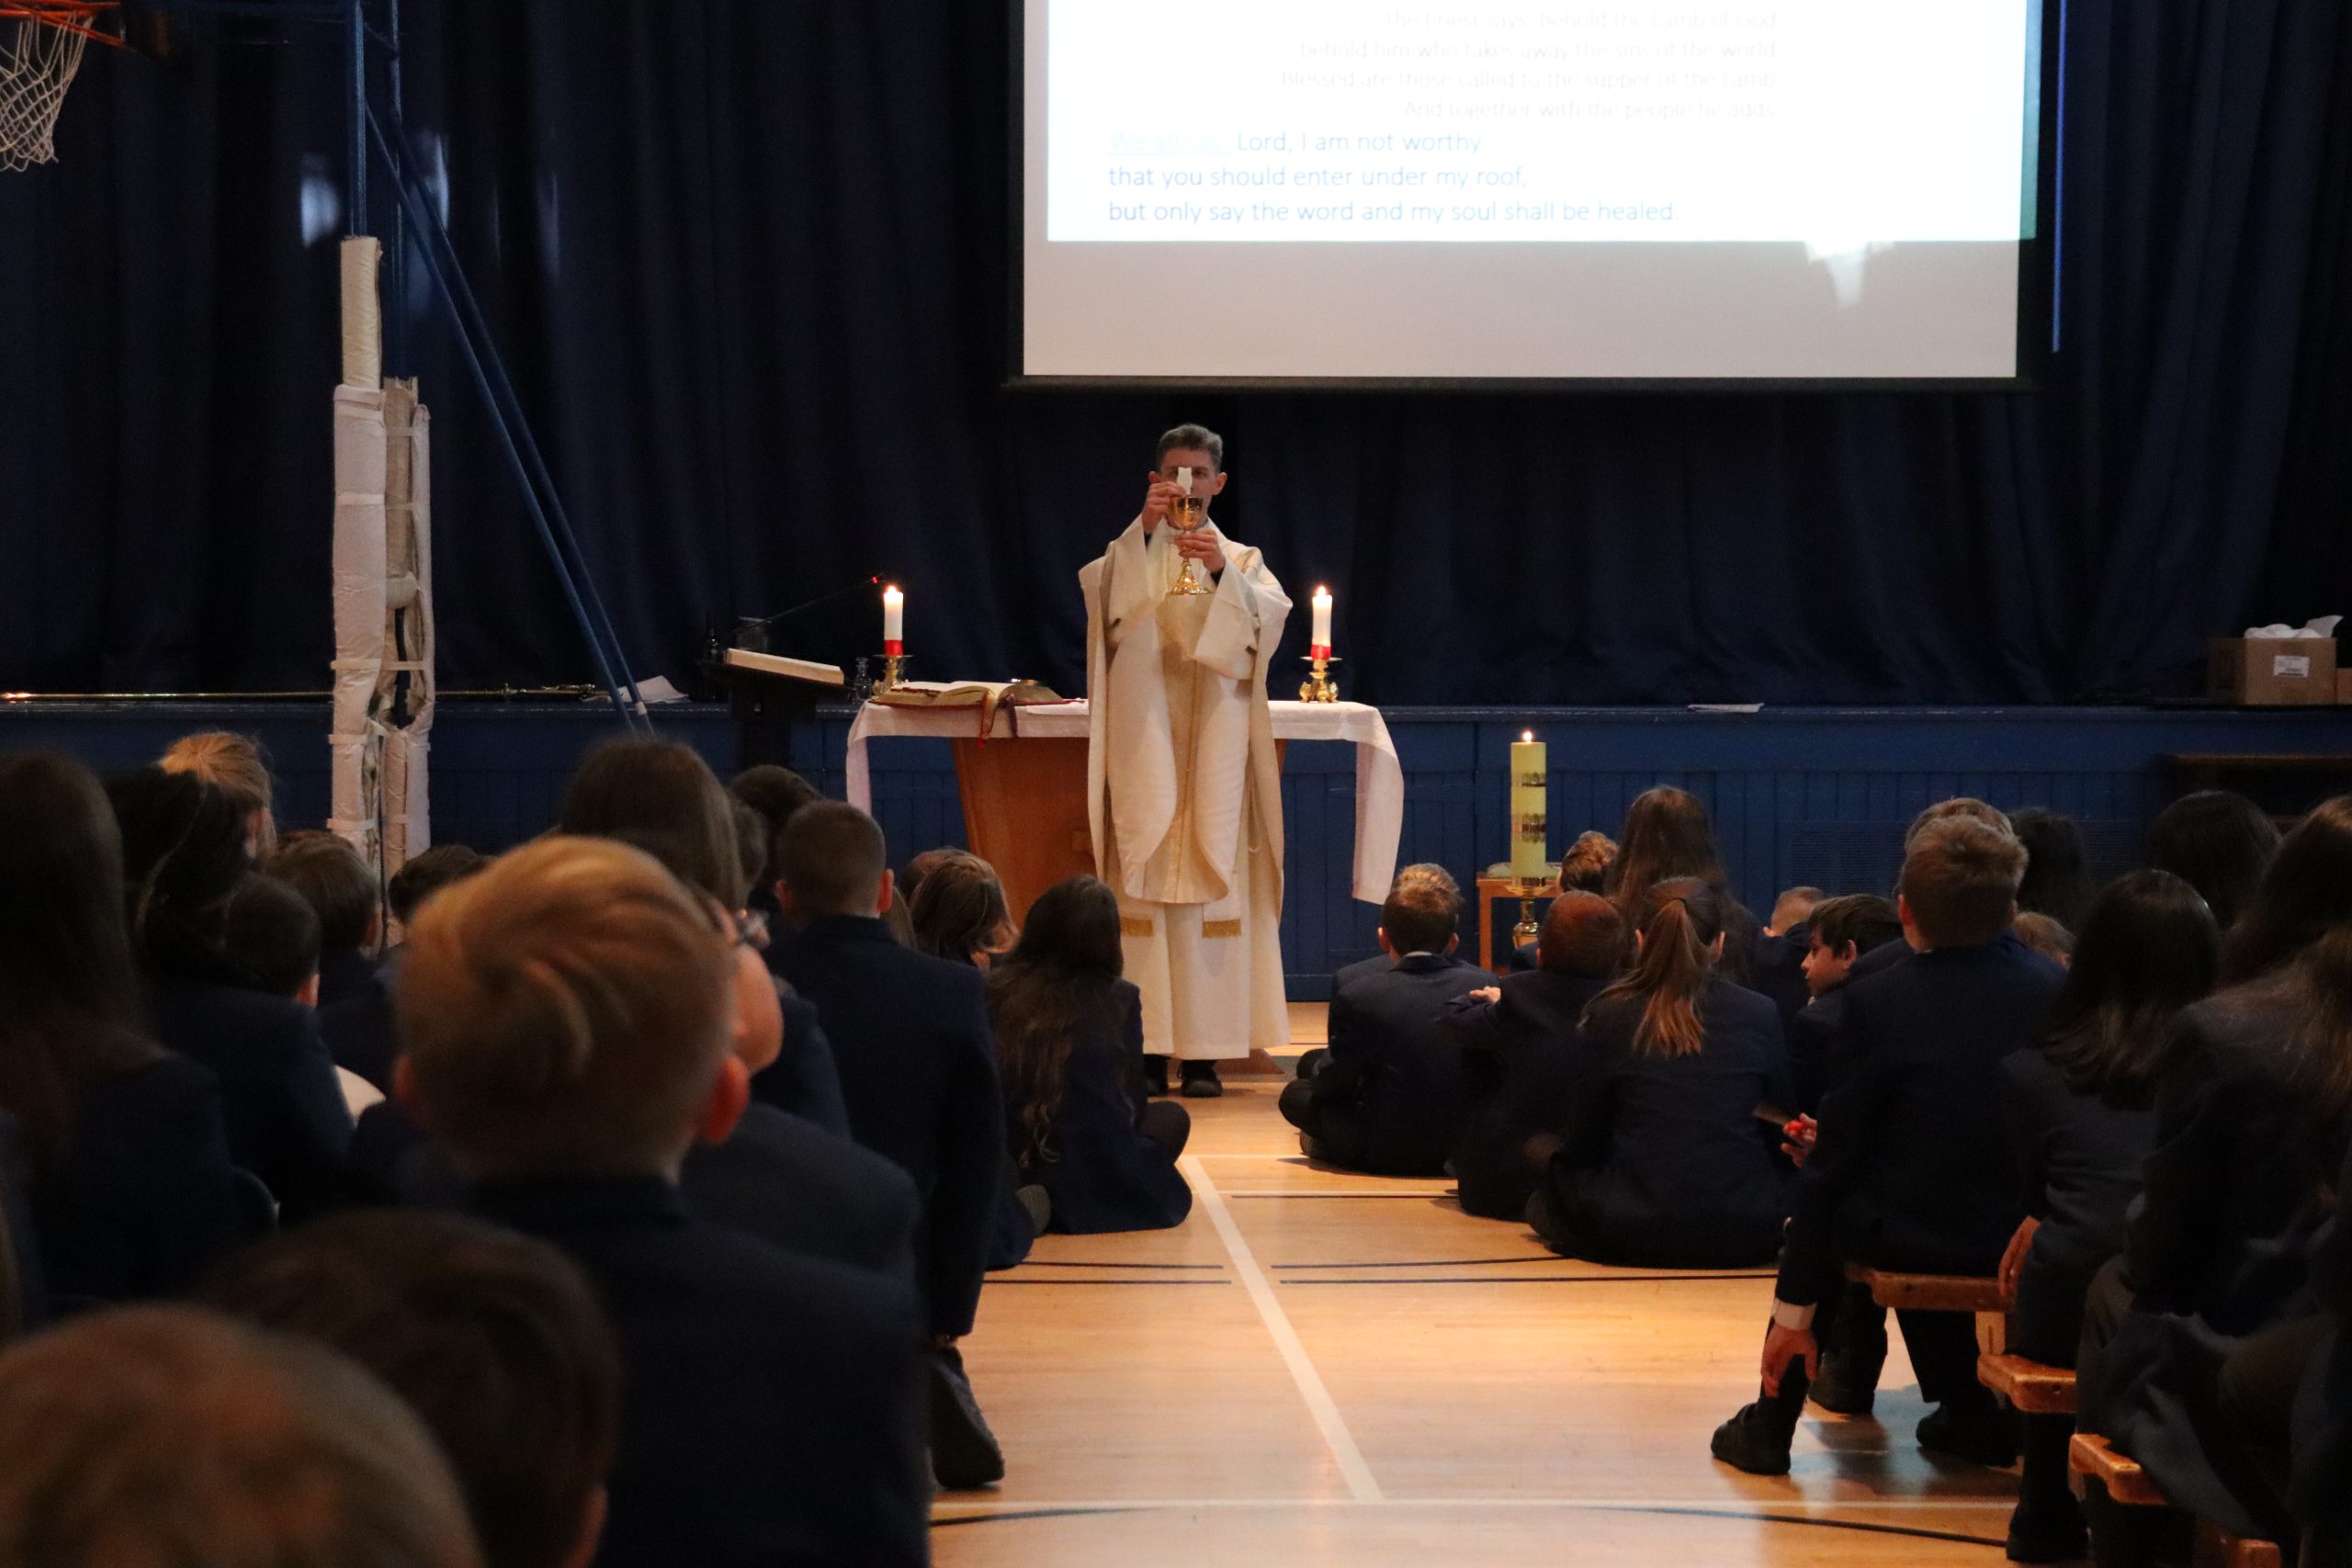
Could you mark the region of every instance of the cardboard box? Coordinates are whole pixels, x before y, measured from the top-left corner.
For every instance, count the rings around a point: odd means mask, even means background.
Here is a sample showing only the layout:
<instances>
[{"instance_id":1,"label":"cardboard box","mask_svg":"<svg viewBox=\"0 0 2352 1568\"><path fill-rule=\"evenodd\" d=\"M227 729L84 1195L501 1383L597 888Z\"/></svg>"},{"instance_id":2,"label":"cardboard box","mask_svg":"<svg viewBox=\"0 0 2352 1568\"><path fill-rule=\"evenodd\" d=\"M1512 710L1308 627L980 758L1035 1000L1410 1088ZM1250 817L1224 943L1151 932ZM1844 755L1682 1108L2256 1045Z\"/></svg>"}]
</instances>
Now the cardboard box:
<instances>
[{"instance_id":1,"label":"cardboard box","mask_svg":"<svg viewBox=\"0 0 2352 1568\"><path fill-rule=\"evenodd\" d=\"M2333 705L2338 699L2336 648L2333 639L2304 637L2283 639L2219 638L2209 643L2209 695L2249 705Z\"/></svg>"}]
</instances>

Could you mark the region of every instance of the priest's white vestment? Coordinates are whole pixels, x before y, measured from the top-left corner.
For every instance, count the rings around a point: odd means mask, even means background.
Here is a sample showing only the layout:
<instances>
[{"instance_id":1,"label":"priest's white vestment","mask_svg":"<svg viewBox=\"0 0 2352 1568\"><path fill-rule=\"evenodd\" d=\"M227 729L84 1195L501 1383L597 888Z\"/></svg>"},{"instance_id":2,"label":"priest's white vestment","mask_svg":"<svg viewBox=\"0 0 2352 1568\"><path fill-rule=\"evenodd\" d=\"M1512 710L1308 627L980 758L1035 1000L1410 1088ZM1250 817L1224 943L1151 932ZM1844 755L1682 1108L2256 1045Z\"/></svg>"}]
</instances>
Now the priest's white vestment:
<instances>
[{"instance_id":1,"label":"priest's white vestment","mask_svg":"<svg viewBox=\"0 0 2352 1568\"><path fill-rule=\"evenodd\" d=\"M1268 671L1292 604L1256 550L1232 542L1204 522L1227 558L1211 595L1170 596L1182 562L1170 524L1147 533L1139 518L1080 574L1089 618L1089 818L1097 871L1119 896L1126 976L1141 989L1146 1052L1190 1060L1234 1059L1287 1044L1288 1027L1279 938L1283 844L1277 756L1267 697Z\"/></svg>"}]
</instances>

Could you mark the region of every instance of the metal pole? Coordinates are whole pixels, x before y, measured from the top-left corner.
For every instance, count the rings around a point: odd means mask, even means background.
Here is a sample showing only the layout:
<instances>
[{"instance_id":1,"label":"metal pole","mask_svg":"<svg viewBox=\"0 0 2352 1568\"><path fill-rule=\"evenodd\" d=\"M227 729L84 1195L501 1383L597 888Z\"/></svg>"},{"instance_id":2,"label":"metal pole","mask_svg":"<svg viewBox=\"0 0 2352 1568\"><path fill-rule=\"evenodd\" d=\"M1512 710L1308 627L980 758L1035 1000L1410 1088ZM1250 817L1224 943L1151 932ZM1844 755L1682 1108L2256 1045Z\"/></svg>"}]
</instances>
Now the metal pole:
<instances>
[{"instance_id":1,"label":"metal pole","mask_svg":"<svg viewBox=\"0 0 2352 1568\"><path fill-rule=\"evenodd\" d=\"M543 497L555 536L580 580L588 610L617 659L623 649L581 551L557 489L496 347L496 342L448 235L428 206L419 203L414 211L423 251L429 257L436 242L446 254L435 263L435 279L449 298L461 329L479 340L494 402L505 412L521 459ZM407 193L414 184L401 151L397 152L387 144L381 127L371 117L369 125L386 161ZM641 696L623 658L619 682L641 709Z\"/></svg>"},{"instance_id":2,"label":"metal pole","mask_svg":"<svg viewBox=\"0 0 2352 1568\"><path fill-rule=\"evenodd\" d=\"M367 119L368 113L365 0L349 0L346 17L346 63L348 103L346 237L356 238L370 233L368 224Z\"/></svg>"},{"instance_id":3,"label":"metal pole","mask_svg":"<svg viewBox=\"0 0 2352 1568\"><path fill-rule=\"evenodd\" d=\"M602 683L623 723L633 729L645 722L632 682L629 699L625 699L613 663L582 600L582 592L559 545L548 513L485 363L484 354L469 327L443 261L430 243L438 226L409 169L385 141L380 127L370 114L365 123L393 178L397 196L406 205L421 236L428 241L420 253L458 327L457 339L463 359L490 407L494 429L523 489L526 508L555 570L559 582L598 669ZM622 652L616 645L611 655Z\"/></svg>"},{"instance_id":4,"label":"metal pole","mask_svg":"<svg viewBox=\"0 0 2352 1568\"><path fill-rule=\"evenodd\" d=\"M408 354L405 277L406 219L402 205L395 201L390 213L385 296L389 305L382 312L387 374L404 377L413 371ZM403 67L401 0L385 0L390 139L393 146L405 149Z\"/></svg>"}]
</instances>

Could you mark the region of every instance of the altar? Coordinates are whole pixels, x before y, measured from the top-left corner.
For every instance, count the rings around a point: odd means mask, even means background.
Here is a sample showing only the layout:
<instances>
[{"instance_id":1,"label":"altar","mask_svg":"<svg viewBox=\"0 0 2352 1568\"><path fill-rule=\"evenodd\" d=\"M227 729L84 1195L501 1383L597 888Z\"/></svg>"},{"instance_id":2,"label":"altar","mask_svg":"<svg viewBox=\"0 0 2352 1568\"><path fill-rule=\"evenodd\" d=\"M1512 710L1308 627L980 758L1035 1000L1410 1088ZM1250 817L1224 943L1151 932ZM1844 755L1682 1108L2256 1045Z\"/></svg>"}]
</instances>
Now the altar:
<instances>
[{"instance_id":1,"label":"altar","mask_svg":"<svg viewBox=\"0 0 2352 1568\"><path fill-rule=\"evenodd\" d=\"M846 798L862 809L873 809L867 745L872 739L899 737L950 739L968 845L997 870L1016 919L1045 889L1065 877L1094 872L1086 789L1090 705L1084 698L1053 704L1000 708L986 737L979 736L980 710L975 707L902 707L869 703L861 707L848 736L844 779ZM1276 741L1346 741L1356 748L1356 809L1351 890L1356 900L1384 902L1394 876L1403 818L1403 777L1396 751L1381 713L1367 704L1279 702L1269 705Z\"/></svg>"}]
</instances>

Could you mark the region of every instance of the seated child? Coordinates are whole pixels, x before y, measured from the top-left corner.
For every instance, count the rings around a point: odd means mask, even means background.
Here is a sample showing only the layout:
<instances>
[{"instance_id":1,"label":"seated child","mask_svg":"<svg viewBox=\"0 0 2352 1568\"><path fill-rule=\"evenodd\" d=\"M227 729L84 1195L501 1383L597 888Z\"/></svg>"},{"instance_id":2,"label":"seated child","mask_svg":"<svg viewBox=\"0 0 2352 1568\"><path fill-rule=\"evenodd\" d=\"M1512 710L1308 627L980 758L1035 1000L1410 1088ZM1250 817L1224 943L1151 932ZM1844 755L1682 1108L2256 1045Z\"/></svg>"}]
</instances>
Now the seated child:
<instances>
[{"instance_id":1,"label":"seated child","mask_svg":"<svg viewBox=\"0 0 2352 1568\"><path fill-rule=\"evenodd\" d=\"M146 1306L97 1314L29 1340L0 1356L0 1568L120 1568L124 1565L202 1564L204 1568L479 1568L481 1560L449 1468L420 1419L375 1377L327 1348L188 1308Z\"/></svg>"},{"instance_id":2,"label":"seated child","mask_svg":"<svg viewBox=\"0 0 2352 1568\"><path fill-rule=\"evenodd\" d=\"M237 1257L206 1293L210 1305L257 1325L318 1342L372 1371L420 1416L453 1467L488 1568L573 1568L594 1559L619 1419L619 1368L613 1336L586 1278L559 1250L504 1230L447 1213L379 1212L334 1217L272 1239Z\"/></svg>"},{"instance_id":3,"label":"seated child","mask_svg":"<svg viewBox=\"0 0 2352 1568\"><path fill-rule=\"evenodd\" d=\"M1903 929L1894 902L1873 895L1851 895L1817 905L1808 927L1803 974L1810 999L1790 1022L1789 1051L1794 1110L1808 1114L1816 1111L1828 1068L1828 1050L1843 1014L1842 991L1863 955L1891 942L1900 943Z\"/></svg>"},{"instance_id":4,"label":"seated child","mask_svg":"<svg viewBox=\"0 0 2352 1568\"><path fill-rule=\"evenodd\" d=\"M1144 1089L1140 1000L1135 987L1125 979L1118 902L1109 886L1090 875L1057 883L1036 900L1016 946L989 974L989 1001L997 1043L1010 1143L1023 1179L1047 1192L1054 1229L1080 1234L1162 1228L1182 1223L1189 1212L1193 1194L1174 1165L1187 1141L1191 1122L1181 1103L1148 1100ZM941 884L941 871L924 881L926 894Z\"/></svg>"},{"instance_id":5,"label":"seated child","mask_svg":"<svg viewBox=\"0 0 2352 1568\"><path fill-rule=\"evenodd\" d=\"M1722 898L1706 882L1686 876L1654 883L1644 892L1634 964L1588 1006L1578 1032L1584 1048L1569 1086L1557 1149L1528 1205L1528 1222L1554 1251L1598 1261L1654 1268L1741 1268L1768 1260L1777 1252L1787 1207L1786 1168L1776 1154L1777 1133L1756 1116L1758 1106L1784 1102L1788 1088L1779 1015L1769 999L1727 980L1717 971L1724 939Z\"/></svg>"},{"instance_id":6,"label":"seated child","mask_svg":"<svg viewBox=\"0 0 2352 1568\"><path fill-rule=\"evenodd\" d=\"M1477 1087L1478 1101L1447 1162L1459 1183L1459 1201L1465 1213L1519 1223L1566 1122L1578 1062L1589 1050L1577 1030L1588 1004L1614 980L1626 958L1627 936L1615 905L1589 891L1570 891L1554 901L1546 913L1539 942L1540 965L1457 1000L1448 1022Z\"/></svg>"},{"instance_id":7,"label":"seated child","mask_svg":"<svg viewBox=\"0 0 2352 1568\"><path fill-rule=\"evenodd\" d=\"M1818 1136L1801 1171L1779 1272L1759 1397L1716 1430L1715 1457L1750 1473L1782 1473L1817 1357L1815 1314L1838 1302L1845 1264L1992 1278L2020 1216L2018 1201L1997 1153L2007 1143L2000 1110L1999 1061L2031 1041L2062 978L2055 965L2006 939L2026 857L2013 836L1982 820L1959 816L1922 826L1909 840L1897 902L1913 957L1851 984L1821 1107ZM2015 1460L2015 1426L1976 1381L1974 1325L1962 1314L1904 1312L1899 1318L1924 1397L1939 1407L1919 1426L1921 1447L1980 1462L2004 1464Z\"/></svg>"},{"instance_id":8,"label":"seated child","mask_svg":"<svg viewBox=\"0 0 2352 1568\"><path fill-rule=\"evenodd\" d=\"M691 1214L676 1183L682 1161L695 1140L723 1141L748 1100L748 1072L731 1050L733 935L703 901L643 852L612 841L551 836L436 896L418 918L398 980L396 1092L472 1184L476 1213L556 1246L584 1270L615 1325L627 1393L599 1565L760 1565L800 1560L919 1564L928 1560L917 1304L904 1286L876 1275L791 1254Z\"/></svg>"},{"instance_id":9,"label":"seated child","mask_svg":"<svg viewBox=\"0 0 2352 1568\"><path fill-rule=\"evenodd\" d=\"M300 894L317 915L320 930L318 1010L320 1029L337 1065L382 1090L389 1090L393 1039L389 997L375 954L382 935L383 915L375 873L348 844L328 833L306 831L287 835L264 869Z\"/></svg>"},{"instance_id":10,"label":"seated child","mask_svg":"<svg viewBox=\"0 0 2352 1568\"><path fill-rule=\"evenodd\" d=\"M1473 1081L1441 1018L1451 1003L1490 981L1488 974L1456 959L1460 899L1449 887L1407 868L1385 902L1378 939L1396 962L1391 969L1354 976L1334 995L1329 1012L1329 1052L1282 1092L1281 1112L1301 1134L1301 1145L1311 1157L1374 1174L1439 1176L1473 1107Z\"/></svg>"},{"instance_id":11,"label":"seated child","mask_svg":"<svg viewBox=\"0 0 2352 1568\"><path fill-rule=\"evenodd\" d=\"M1746 985L1773 999L1785 1023L1811 998L1802 969L1810 947L1809 924L1815 908L1826 897L1818 887L1801 886L1782 891L1777 898L1770 919L1752 942Z\"/></svg>"}]
</instances>

